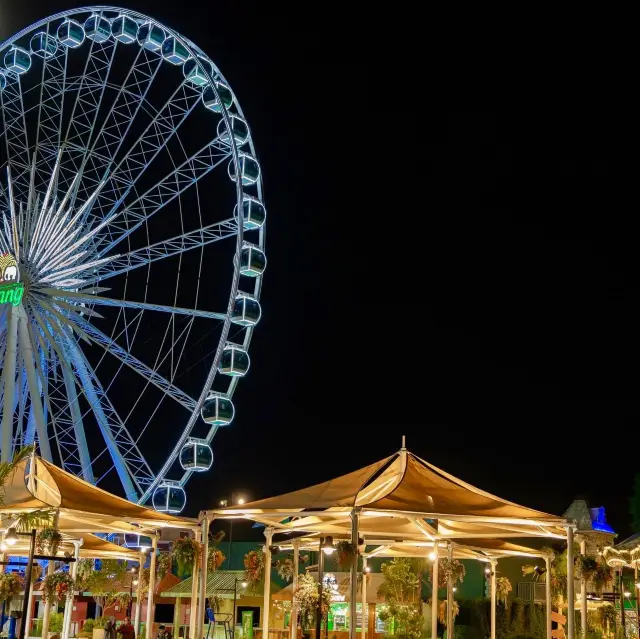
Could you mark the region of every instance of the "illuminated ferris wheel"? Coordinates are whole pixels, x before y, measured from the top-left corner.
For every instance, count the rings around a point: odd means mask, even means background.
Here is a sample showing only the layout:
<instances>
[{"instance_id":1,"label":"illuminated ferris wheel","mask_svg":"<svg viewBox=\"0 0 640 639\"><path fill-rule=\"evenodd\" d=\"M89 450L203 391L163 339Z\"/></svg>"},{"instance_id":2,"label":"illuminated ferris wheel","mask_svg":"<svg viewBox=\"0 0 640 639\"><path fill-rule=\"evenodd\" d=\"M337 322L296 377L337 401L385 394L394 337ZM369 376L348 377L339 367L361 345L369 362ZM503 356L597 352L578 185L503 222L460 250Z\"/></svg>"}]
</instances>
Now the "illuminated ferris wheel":
<instances>
[{"instance_id":1,"label":"illuminated ferris wheel","mask_svg":"<svg viewBox=\"0 0 640 639\"><path fill-rule=\"evenodd\" d=\"M209 470L213 461L211 443L217 430L234 420L233 394L239 379L249 371L249 341L261 314L259 297L265 265L265 219L260 172L247 122L228 83L206 54L186 38L149 17L128 10L99 6L66 11L33 24L0 45L0 359L2 366L0 397L2 460L9 459L15 447L35 442L42 456L90 482L111 487L116 476L126 498L166 512L180 512L186 503L184 487L192 473Z\"/></svg>"}]
</instances>

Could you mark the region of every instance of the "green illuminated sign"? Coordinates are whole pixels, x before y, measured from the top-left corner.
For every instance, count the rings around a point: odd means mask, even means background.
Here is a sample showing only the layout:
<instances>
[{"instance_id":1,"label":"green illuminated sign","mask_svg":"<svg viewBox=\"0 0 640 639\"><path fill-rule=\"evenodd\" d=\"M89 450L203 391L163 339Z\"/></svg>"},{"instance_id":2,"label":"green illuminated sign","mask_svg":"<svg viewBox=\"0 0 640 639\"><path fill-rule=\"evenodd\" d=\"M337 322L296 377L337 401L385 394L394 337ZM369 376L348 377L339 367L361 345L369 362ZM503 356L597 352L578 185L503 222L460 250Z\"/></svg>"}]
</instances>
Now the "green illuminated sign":
<instances>
[{"instance_id":1,"label":"green illuminated sign","mask_svg":"<svg viewBox=\"0 0 640 639\"><path fill-rule=\"evenodd\" d=\"M242 633L244 639L253 639L253 611L242 611Z\"/></svg>"},{"instance_id":2,"label":"green illuminated sign","mask_svg":"<svg viewBox=\"0 0 640 639\"><path fill-rule=\"evenodd\" d=\"M0 284L0 304L10 303L17 307L21 303L24 292L24 283L15 283L13 284Z\"/></svg>"},{"instance_id":3,"label":"green illuminated sign","mask_svg":"<svg viewBox=\"0 0 640 639\"><path fill-rule=\"evenodd\" d=\"M21 303L24 293L24 285L19 282L19 272L17 263L14 257L9 253L4 253L0 254L0 304L12 303L15 307Z\"/></svg>"}]
</instances>

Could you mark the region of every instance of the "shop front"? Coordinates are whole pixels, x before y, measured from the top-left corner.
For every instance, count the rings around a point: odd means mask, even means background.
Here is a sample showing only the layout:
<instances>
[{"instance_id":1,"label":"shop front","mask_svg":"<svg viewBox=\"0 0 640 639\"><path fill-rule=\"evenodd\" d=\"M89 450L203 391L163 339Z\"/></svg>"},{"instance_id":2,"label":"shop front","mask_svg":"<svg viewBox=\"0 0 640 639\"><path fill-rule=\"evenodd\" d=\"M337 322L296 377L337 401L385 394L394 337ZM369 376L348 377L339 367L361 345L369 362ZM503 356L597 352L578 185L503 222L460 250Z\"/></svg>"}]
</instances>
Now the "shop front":
<instances>
[{"instance_id":1,"label":"shop front","mask_svg":"<svg viewBox=\"0 0 640 639\"><path fill-rule=\"evenodd\" d=\"M331 592L331 601L326 627L329 639L348 639L350 624L349 606L350 600L349 575L344 571L334 573L325 573L323 581L323 588L328 588ZM367 598L366 609L363 616L363 606L361 601L356 602L356 633L362 633L363 617L365 622L366 637L374 639L387 633L387 624L379 619L379 615L386 605L377 595L377 591L382 581L382 575L378 573L370 573L366 575L367 581ZM290 585L271 596L275 609L282 608L290 610L294 588ZM276 613L274 621L284 629L288 628L290 623L290 614L279 615ZM298 637L308 636L313 639L315 635L315 628L298 628ZM358 596L361 597L361 588L358 588Z\"/></svg>"}]
</instances>

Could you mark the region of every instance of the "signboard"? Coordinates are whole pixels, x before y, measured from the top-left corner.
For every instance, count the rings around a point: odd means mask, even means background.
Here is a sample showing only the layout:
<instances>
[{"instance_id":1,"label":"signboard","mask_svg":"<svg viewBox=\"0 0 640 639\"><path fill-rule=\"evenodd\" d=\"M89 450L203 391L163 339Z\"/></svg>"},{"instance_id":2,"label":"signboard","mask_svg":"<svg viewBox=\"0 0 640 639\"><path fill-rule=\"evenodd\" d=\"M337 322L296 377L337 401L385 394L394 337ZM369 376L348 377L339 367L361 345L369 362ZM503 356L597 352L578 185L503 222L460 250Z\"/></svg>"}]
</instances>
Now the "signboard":
<instances>
[{"instance_id":1,"label":"signboard","mask_svg":"<svg viewBox=\"0 0 640 639\"><path fill-rule=\"evenodd\" d=\"M242 611L242 633L244 639L253 639L253 611L249 610L250 611Z\"/></svg>"},{"instance_id":2,"label":"signboard","mask_svg":"<svg viewBox=\"0 0 640 639\"><path fill-rule=\"evenodd\" d=\"M24 286L19 280L19 272L17 263L14 257L8 253L0 253L0 304L5 304L10 303L17 307L21 303L24 292Z\"/></svg>"}]
</instances>

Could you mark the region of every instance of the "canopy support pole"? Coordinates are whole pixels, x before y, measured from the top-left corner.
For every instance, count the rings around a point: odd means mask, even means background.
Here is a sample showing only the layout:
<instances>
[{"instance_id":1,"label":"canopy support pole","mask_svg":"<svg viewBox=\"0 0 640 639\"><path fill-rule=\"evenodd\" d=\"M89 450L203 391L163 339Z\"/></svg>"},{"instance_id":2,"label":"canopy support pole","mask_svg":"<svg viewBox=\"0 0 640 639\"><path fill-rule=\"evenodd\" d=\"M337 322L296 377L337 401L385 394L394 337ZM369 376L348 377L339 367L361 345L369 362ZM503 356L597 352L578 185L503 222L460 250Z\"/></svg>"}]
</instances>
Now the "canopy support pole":
<instances>
[{"instance_id":1,"label":"canopy support pole","mask_svg":"<svg viewBox=\"0 0 640 639\"><path fill-rule=\"evenodd\" d=\"M300 544L299 540L293 540L293 574L292 585L293 593L297 592L298 584L299 562L299 548ZM297 630L298 608L296 598L293 597L290 621L290 639L297 639Z\"/></svg>"},{"instance_id":2,"label":"canopy support pole","mask_svg":"<svg viewBox=\"0 0 640 639\"><path fill-rule=\"evenodd\" d=\"M198 585L198 581L199 565L196 557L193 564L192 571L192 585L190 605L189 639L194 639L197 634L197 622L198 616L197 607ZM199 541L200 533L198 530L195 535L197 541Z\"/></svg>"},{"instance_id":3,"label":"canopy support pole","mask_svg":"<svg viewBox=\"0 0 640 639\"><path fill-rule=\"evenodd\" d=\"M545 555L546 577L545 583L546 613L546 635L547 639L552 639L552 608L551 585L551 557Z\"/></svg>"},{"instance_id":4,"label":"canopy support pole","mask_svg":"<svg viewBox=\"0 0 640 639\"><path fill-rule=\"evenodd\" d=\"M141 606L142 608L142 591L143 587L142 572L145 561L145 555L141 551L139 561L138 582L136 596L136 605L134 627L136 637L140 636Z\"/></svg>"},{"instance_id":5,"label":"canopy support pole","mask_svg":"<svg viewBox=\"0 0 640 639\"><path fill-rule=\"evenodd\" d=\"M156 577L156 565L158 541L158 535L157 533L152 536L152 545L150 558L149 577L148 594L146 616L146 631L145 636L150 639L153 637L152 630L154 615L155 575Z\"/></svg>"},{"instance_id":6,"label":"canopy support pole","mask_svg":"<svg viewBox=\"0 0 640 639\"><path fill-rule=\"evenodd\" d=\"M264 532L266 540L266 545L264 569L264 593L263 606L262 639L269 639L270 605L271 566L271 548L274 529L270 527L267 527Z\"/></svg>"},{"instance_id":7,"label":"canopy support pole","mask_svg":"<svg viewBox=\"0 0 640 639\"><path fill-rule=\"evenodd\" d=\"M204 636L204 613L206 609L206 591L208 563L209 537L209 517L205 515L201 522L202 530L202 553L200 575L198 615L197 620L197 637L200 638ZM235 618L232 622L232 627L235 628Z\"/></svg>"},{"instance_id":8,"label":"canopy support pole","mask_svg":"<svg viewBox=\"0 0 640 639\"><path fill-rule=\"evenodd\" d=\"M567 608L568 606L567 621L568 639L575 639L575 604L574 581L573 541L573 527L568 525L567 530Z\"/></svg>"},{"instance_id":9,"label":"canopy support pole","mask_svg":"<svg viewBox=\"0 0 640 639\"><path fill-rule=\"evenodd\" d=\"M324 537L319 537L318 558L318 599L316 615L316 626L315 639L321 639L322 617L323 586L324 574L324 550L323 552Z\"/></svg>"},{"instance_id":10,"label":"canopy support pole","mask_svg":"<svg viewBox=\"0 0 640 639\"><path fill-rule=\"evenodd\" d=\"M368 627L368 617L367 594L367 577L368 573L367 568L367 558L363 554L362 580L362 584L361 623L361 638L366 639L366 635Z\"/></svg>"},{"instance_id":11,"label":"canopy support pole","mask_svg":"<svg viewBox=\"0 0 640 639\"><path fill-rule=\"evenodd\" d=\"M351 535L351 543L354 551L350 573L351 580L350 585L350 614L349 639L356 639L357 609L357 588L358 566L358 539L359 509L354 508L351 513L352 526Z\"/></svg>"},{"instance_id":12,"label":"canopy support pole","mask_svg":"<svg viewBox=\"0 0 640 639\"><path fill-rule=\"evenodd\" d=\"M438 543L437 540L434 544L434 552L436 557L433 562L432 573L432 586L431 635L431 639L437 639L438 621L438 594L439 572L439 552Z\"/></svg>"},{"instance_id":13,"label":"canopy support pole","mask_svg":"<svg viewBox=\"0 0 640 639\"><path fill-rule=\"evenodd\" d=\"M46 600L44 608L42 627L42 637L46 639L48 636L50 621L50 616L51 604L50 600ZM50 560L47 567L47 576L55 574L55 562ZM58 529L59 511L57 511L53 520L52 527L57 530Z\"/></svg>"},{"instance_id":14,"label":"canopy support pole","mask_svg":"<svg viewBox=\"0 0 640 639\"><path fill-rule=\"evenodd\" d=\"M64 611L62 639L69 639L70 635L71 619L75 594L71 597L66 599ZM83 540L73 540L74 550L74 556L75 562L72 563L70 569L71 577L75 583L77 577L79 560L80 556L80 548L83 544Z\"/></svg>"},{"instance_id":15,"label":"canopy support pole","mask_svg":"<svg viewBox=\"0 0 640 639\"><path fill-rule=\"evenodd\" d=\"M581 633L582 639L586 639L587 633L587 622L588 618L587 607L587 581L581 573ZM580 543L580 552L584 557L586 554L586 540L581 536Z\"/></svg>"},{"instance_id":16,"label":"canopy support pole","mask_svg":"<svg viewBox=\"0 0 640 639\"><path fill-rule=\"evenodd\" d=\"M176 601L174 606L173 629L173 639L179 639L180 622L180 618L181 598L176 596Z\"/></svg>"},{"instance_id":17,"label":"canopy support pole","mask_svg":"<svg viewBox=\"0 0 640 639\"><path fill-rule=\"evenodd\" d=\"M638 629L639 634L638 635L640 638L640 593L638 589L638 566L637 561L634 564L634 583L636 598L636 618Z\"/></svg>"},{"instance_id":18,"label":"canopy support pole","mask_svg":"<svg viewBox=\"0 0 640 639\"><path fill-rule=\"evenodd\" d=\"M496 621L497 597L497 578L496 574L497 570L497 560L495 559L490 560L491 570L491 639L496 639L496 628L497 630Z\"/></svg>"},{"instance_id":19,"label":"canopy support pole","mask_svg":"<svg viewBox=\"0 0 640 639\"><path fill-rule=\"evenodd\" d=\"M447 623L446 627L447 633L447 639L453 639L454 636L453 625L453 576L451 571L449 571L447 586L447 617L446 615ZM453 561L453 546L449 541L448 548L448 559L450 563Z\"/></svg>"}]
</instances>

